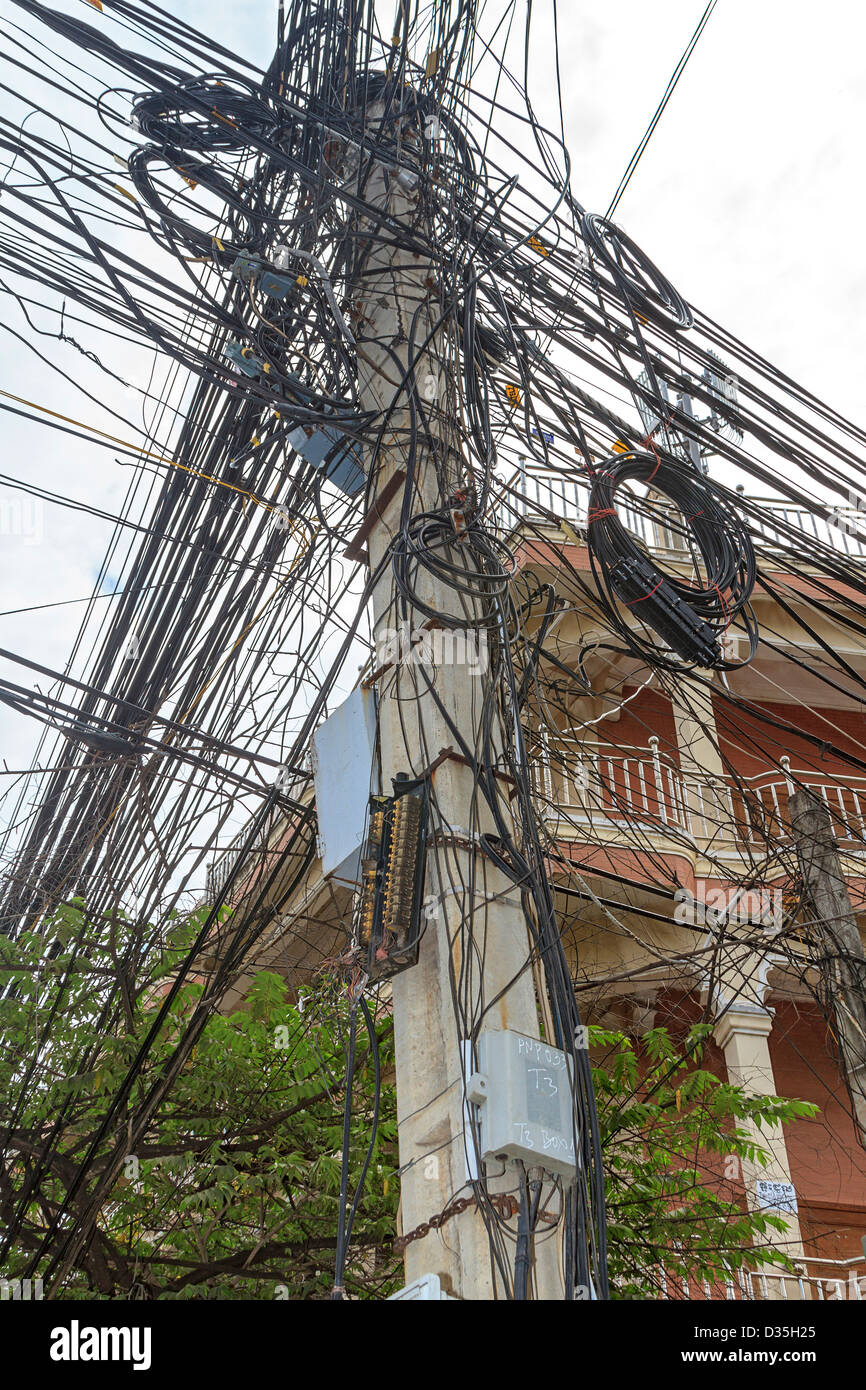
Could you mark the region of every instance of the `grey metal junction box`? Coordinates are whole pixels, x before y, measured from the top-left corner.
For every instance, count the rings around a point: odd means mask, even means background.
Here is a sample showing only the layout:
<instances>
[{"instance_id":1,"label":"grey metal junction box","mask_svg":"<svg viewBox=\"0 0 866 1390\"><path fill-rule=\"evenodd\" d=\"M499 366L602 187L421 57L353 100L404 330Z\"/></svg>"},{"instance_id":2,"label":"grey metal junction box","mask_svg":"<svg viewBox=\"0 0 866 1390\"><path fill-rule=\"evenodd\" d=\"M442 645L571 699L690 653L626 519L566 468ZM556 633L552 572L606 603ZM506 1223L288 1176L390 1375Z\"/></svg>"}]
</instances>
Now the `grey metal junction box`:
<instances>
[{"instance_id":1,"label":"grey metal junction box","mask_svg":"<svg viewBox=\"0 0 866 1390\"><path fill-rule=\"evenodd\" d=\"M570 1179L576 1174L575 1133L572 1059L564 1052L513 1030L483 1032L478 1043L479 1071L467 1085L467 1100L478 1105L481 1141L481 1157L485 1160L502 1158L518 1160Z\"/></svg>"}]
</instances>

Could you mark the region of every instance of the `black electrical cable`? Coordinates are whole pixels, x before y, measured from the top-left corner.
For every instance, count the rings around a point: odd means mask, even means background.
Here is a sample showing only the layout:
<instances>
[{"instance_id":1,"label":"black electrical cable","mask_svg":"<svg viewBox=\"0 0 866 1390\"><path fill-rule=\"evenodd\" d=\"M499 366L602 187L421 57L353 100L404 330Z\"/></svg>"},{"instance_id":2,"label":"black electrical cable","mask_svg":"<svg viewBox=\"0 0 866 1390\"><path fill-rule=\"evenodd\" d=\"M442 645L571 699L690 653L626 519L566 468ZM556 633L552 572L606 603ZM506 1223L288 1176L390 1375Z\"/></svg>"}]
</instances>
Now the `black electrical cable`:
<instances>
[{"instance_id":1,"label":"black electrical cable","mask_svg":"<svg viewBox=\"0 0 866 1390\"><path fill-rule=\"evenodd\" d=\"M402 13L394 43L380 37L371 5L285 0L276 55L264 74L157 6L118 1L97 25L19 0L31 30L56 34L51 61L22 28L12 62L52 89L58 85L111 132L111 147L64 120L60 144L24 123L6 123L0 266L22 311L28 284L69 309L82 368L97 373L108 356L87 346L93 330L171 361L172 373L148 395L158 408L142 453L108 554L138 533L111 572L117 612L81 629L72 658L87 672L75 704L4 683L4 699L58 728L67 751L19 795L4 841L10 871L0 911L11 936L75 892L107 919L120 877L141 893L141 912L161 919L189 888L188 828L226 780L249 794L254 819L260 807L243 771L280 760L295 769L352 642L322 680L322 633L357 629L358 585L341 552L372 503L385 451L399 450L407 479L388 555L401 618L458 628L491 646L491 661L462 724L435 705L474 778L471 818L488 808L482 845L521 897L532 950L524 968L541 968L558 1045L573 1055L577 1187L564 1193L560 1219L568 1282L606 1297L603 1160L588 1060L572 1039L580 1025L524 733L541 705L565 725L591 684L589 656L612 645L596 642L570 666L555 638L563 591L660 677L690 668L733 669L724 645L735 630L753 654L758 634L749 601L769 512L705 479L683 460L716 456L804 507L817 486L843 498L862 476L864 434L690 307L632 239L576 203L562 137L542 128L504 61L468 3ZM561 552L551 586L518 605L513 592L528 550L546 545L567 486L587 497L593 586ZM387 249L428 266L428 294L384 349L365 289ZM453 983L462 1036L475 1040L491 1001L477 991L484 960L485 909L472 907L461 926L464 965ZM866 585L827 544L816 544L810 593L828 609L843 582L851 632L866 630ZM474 1187L500 1285L511 1297L525 1291L526 1214L520 1213L520 1267L510 1274L502 1219L479 1182ZM666 571L617 514L628 480L650 489L627 510L673 537L678 561ZM380 412L358 410L374 351L395 394ZM173 752L146 792L126 741L154 752L171 737ZM527 517L527 457L552 470L550 503ZM42 1247L57 1272L81 1242L77 1225L60 1238L60 1217ZM383 214L369 191L377 178L407 191L406 218ZM774 531L796 575L802 532L785 520ZM422 363L445 357L443 399L430 399ZM267 917L238 926L231 958L238 963ZM475 86L479 48L496 68L492 97ZM333 481L354 459L367 484L341 495ZM410 743L429 764L437 756L419 715ZM159 839L149 850L139 829L143 796ZM344 1261L368 1165L349 1216L342 1207ZM597 399L613 386L628 416ZM734 360L724 393L717 349ZM117 144L130 159L122 173L110 167ZM130 631L142 636L139 658L126 654ZM448 863L454 890L476 890ZM436 695L420 672L412 696ZM520 483L503 475L523 455ZM120 739L98 753L85 739ZM503 801L501 776L510 777L512 808ZM118 1000L106 990L106 1028ZM511 542L505 515L524 528ZM425 599L432 580L447 600ZM439 495L425 490L432 465Z\"/></svg>"},{"instance_id":2,"label":"black electrical cable","mask_svg":"<svg viewBox=\"0 0 866 1390\"><path fill-rule=\"evenodd\" d=\"M749 602L755 580L755 555L749 531L721 488L689 466L653 454L627 453L620 458L613 457L595 471L589 499L587 542L592 566L607 601L609 621L631 651L661 667L674 670L688 664L729 670L746 663L725 658L723 640L736 620L741 620L749 641L749 661L757 649L757 626ZM629 480L645 484L674 504L681 516L680 533L692 544L697 561L697 577L684 578L662 569L637 537L624 526L617 511L617 490ZM666 523L675 527L677 523L665 516Z\"/></svg>"}]
</instances>

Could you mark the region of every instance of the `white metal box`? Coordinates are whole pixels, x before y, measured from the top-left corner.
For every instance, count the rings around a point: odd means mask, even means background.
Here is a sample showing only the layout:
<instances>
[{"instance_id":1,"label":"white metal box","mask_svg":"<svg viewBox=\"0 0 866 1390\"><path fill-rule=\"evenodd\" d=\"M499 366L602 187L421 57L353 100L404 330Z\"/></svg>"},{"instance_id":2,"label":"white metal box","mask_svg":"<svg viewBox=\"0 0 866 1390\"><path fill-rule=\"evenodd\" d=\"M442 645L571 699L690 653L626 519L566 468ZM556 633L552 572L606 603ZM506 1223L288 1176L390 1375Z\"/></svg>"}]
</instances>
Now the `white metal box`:
<instances>
[{"instance_id":1,"label":"white metal box","mask_svg":"<svg viewBox=\"0 0 866 1390\"><path fill-rule=\"evenodd\" d=\"M331 874L338 879L353 882L357 880L371 785L376 725L375 697L372 692L359 687L313 733L313 764L319 844L323 876Z\"/></svg>"},{"instance_id":2,"label":"white metal box","mask_svg":"<svg viewBox=\"0 0 866 1390\"><path fill-rule=\"evenodd\" d=\"M423 1276L402 1288L389 1297L389 1301L442 1301L453 1300L453 1296L442 1289L439 1275L429 1274Z\"/></svg>"},{"instance_id":3,"label":"white metal box","mask_svg":"<svg viewBox=\"0 0 866 1390\"><path fill-rule=\"evenodd\" d=\"M571 1058L564 1052L514 1031L483 1032L479 1040L479 1063L484 1099L478 1106L481 1141L481 1157L485 1160L501 1158L522 1160L526 1165L541 1167L550 1172L572 1178L576 1171L574 1102Z\"/></svg>"}]
</instances>

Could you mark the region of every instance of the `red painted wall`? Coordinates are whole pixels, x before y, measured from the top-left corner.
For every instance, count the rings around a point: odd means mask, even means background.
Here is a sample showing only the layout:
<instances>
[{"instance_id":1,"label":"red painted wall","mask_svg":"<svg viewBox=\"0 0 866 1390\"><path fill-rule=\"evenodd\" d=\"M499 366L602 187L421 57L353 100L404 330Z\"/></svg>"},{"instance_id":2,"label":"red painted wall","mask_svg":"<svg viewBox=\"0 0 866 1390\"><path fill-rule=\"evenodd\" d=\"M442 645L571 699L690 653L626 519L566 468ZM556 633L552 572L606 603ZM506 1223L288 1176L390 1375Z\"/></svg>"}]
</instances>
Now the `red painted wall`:
<instances>
[{"instance_id":1,"label":"red painted wall","mask_svg":"<svg viewBox=\"0 0 866 1390\"><path fill-rule=\"evenodd\" d=\"M795 732L778 729L755 716L736 709L717 696L714 701L719 740L723 752L742 775L751 776L767 767L777 765L781 756L789 756L793 768L801 767L823 772L866 775L866 769L846 761L846 754L866 764L866 714L850 709L812 710L800 705L776 703L757 706L773 720L791 725L838 749L838 753L818 748Z\"/></svg>"},{"instance_id":2,"label":"red painted wall","mask_svg":"<svg viewBox=\"0 0 866 1390\"><path fill-rule=\"evenodd\" d=\"M675 725L670 700L658 690L646 689L634 694L635 687L626 686L622 689L624 698L633 697L624 705L619 719L602 721L597 727L599 742L612 751L623 745L634 746L648 750L650 736L655 735L660 739L660 752L677 759L677 745Z\"/></svg>"},{"instance_id":3,"label":"red painted wall","mask_svg":"<svg viewBox=\"0 0 866 1390\"><path fill-rule=\"evenodd\" d=\"M817 1006L789 1001L775 1001L776 1017L769 1044L778 1093L814 1102L822 1112L812 1121L795 1121L784 1130L808 1253L820 1253L828 1258L841 1259L863 1254L860 1238L866 1231L866 1152L859 1144L847 1108L847 1097L836 1059L832 1038Z\"/></svg>"}]
</instances>

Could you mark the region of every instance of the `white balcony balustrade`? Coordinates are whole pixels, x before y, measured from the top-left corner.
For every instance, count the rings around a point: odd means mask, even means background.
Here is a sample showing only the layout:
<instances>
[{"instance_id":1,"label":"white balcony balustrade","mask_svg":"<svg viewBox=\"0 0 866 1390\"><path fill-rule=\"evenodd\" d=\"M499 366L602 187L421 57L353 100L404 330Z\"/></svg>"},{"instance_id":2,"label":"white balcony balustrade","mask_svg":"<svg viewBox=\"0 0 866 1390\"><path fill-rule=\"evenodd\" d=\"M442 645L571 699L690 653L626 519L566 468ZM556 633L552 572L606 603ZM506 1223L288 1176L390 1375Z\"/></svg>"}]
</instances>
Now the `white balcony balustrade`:
<instances>
[{"instance_id":1,"label":"white balcony balustrade","mask_svg":"<svg viewBox=\"0 0 866 1390\"><path fill-rule=\"evenodd\" d=\"M855 507L827 504L828 517L778 499L743 497L743 511L760 549L781 550L794 546L801 555L805 538L855 558L866 558L866 512ZM589 494L588 483L549 471L526 467L516 470L506 481L495 509L496 521L509 532L526 520L554 524L563 519L579 530L585 528ZM681 521L668 505L658 500L649 507L617 505L621 520L650 550L686 555L687 551Z\"/></svg>"},{"instance_id":2,"label":"white balcony balustrade","mask_svg":"<svg viewBox=\"0 0 866 1390\"><path fill-rule=\"evenodd\" d=\"M660 752L659 741L652 737L646 747L595 748L573 736L561 735L554 743L547 733L531 741L535 790L543 802L548 823L558 821L565 834L569 824L577 831L631 825L646 831L694 840L732 841L755 848L789 838L788 796L796 785L805 785L826 804L837 838L849 854L866 850L866 776L818 774L815 769L792 768L784 758L782 768L722 783L707 778L685 777L671 757Z\"/></svg>"},{"instance_id":3,"label":"white balcony balustrade","mask_svg":"<svg viewBox=\"0 0 866 1390\"><path fill-rule=\"evenodd\" d=\"M797 1261L795 1273L743 1269L730 1273L722 1283L712 1285L706 1278L690 1279L672 1262L669 1267L660 1267L658 1271L659 1298L668 1301L866 1301L866 1261L861 1257L843 1261L807 1257L802 1261Z\"/></svg>"}]
</instances>

